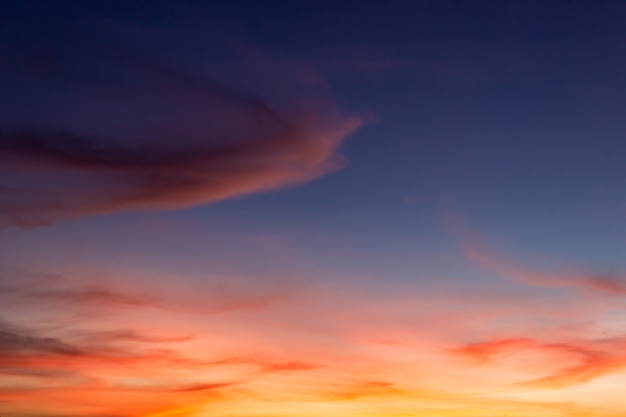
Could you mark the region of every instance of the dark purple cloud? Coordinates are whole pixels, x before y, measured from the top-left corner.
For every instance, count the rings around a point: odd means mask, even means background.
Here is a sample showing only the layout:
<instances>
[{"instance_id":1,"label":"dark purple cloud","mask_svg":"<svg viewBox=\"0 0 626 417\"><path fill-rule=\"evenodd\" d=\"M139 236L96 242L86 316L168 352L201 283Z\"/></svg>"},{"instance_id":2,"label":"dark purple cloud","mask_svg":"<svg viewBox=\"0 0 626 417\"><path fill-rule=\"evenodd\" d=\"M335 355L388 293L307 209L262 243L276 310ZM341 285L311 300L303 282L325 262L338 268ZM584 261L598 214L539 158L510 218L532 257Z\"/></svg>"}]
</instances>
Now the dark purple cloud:
<instances>
[{"instance_id":1,"label":"dark purple cloud","mask_svg":"<svg viewBox=\"0 0 626 417\"><path fill-rule=\"evenodd\" d=\"M240 88L150 57L118 42L66 31L43 41L14 42L18 47L0 48L0 85L15 105L6 97L0 104L6 110L0 120L0 228L11 226L33 227L88 215L140 209L171 209L209 203L223 199L309 181L339 167L341 163L337 151L343 139L361 124L359 120L341 116L325 85L295 72L268 70L272 65L260 64L254 82Z\"/></svg>"}]
</instances>

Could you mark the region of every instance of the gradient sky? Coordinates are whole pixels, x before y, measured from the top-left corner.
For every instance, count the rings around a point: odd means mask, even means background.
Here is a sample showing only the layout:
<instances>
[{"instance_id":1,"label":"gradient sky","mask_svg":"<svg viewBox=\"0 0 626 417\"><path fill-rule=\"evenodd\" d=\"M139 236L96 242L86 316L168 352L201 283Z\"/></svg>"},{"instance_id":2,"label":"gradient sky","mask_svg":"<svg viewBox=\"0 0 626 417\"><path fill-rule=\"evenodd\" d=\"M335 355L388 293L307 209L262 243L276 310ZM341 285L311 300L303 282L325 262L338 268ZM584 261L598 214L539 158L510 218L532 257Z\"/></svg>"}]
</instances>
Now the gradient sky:
<instances>
[{"instance_id":1,"label":"gradient sky","mask_svg":"<svg viewBox=\"0 0 626 417\"><path fill-rule=\"evenodd\" d=\"M626 415L622 392L626 379L626 145L626 3L619 1L202 1L26 1L3 2L0 23L0 411L1 417L614 417Z\"/></svg>"}]
</instances>

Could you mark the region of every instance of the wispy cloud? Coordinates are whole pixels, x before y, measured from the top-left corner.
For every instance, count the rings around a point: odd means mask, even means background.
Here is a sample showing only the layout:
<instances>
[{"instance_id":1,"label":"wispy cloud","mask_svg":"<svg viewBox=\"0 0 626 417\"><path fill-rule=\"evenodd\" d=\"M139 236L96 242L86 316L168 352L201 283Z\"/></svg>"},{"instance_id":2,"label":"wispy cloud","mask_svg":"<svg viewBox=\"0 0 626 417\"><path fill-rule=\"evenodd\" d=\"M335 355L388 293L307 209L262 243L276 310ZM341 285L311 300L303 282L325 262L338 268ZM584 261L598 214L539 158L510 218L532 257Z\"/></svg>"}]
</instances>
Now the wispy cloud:
<instances>
[{"instance_id":1,"label":"wispy cloud","mask_svg":"<svg viewBox=\"0 0 626 417\"><path fill-rule=\"evenodd\" d=\"M50 276L43 274L30 274L14 271L0 277L0 302L4 301L6 306L13 305L17 308L25 303L36 303L41 308L58 309L62 308L68 312L84 308L99 309L104 311L124 309L128 310L143 309L159 310L172 313L202 315L216 315L244 311L258 311L270 310L283 304L288 304L304 295L302 288L288 284L267 288L255 288L233 279L202 285L187 291L171 291L167 294L162 288L155 288L132 289L79 277L58 275Z\"/></svg>"},{"instance_id":2,"label":"wispy cloud","mask_svg":"<svg viewBox=\"0 0 626 417\"><path fill-rule=\"evenodd\" d=\"M446 222L450 230L459 237L463 254L470 260L496 273L505 278L534 286L577 289L589 294L626 295L626 276L618 274L581 273L580 271L573 271L566 273L547 273L534 268L525 267L503 256L487 244L487 239L478 232L469 228L458 216L449 216Z\"/></svg>"},{"instance_id":3,"label":"wispy cloud","mask_svg":"<svg viewBox=\"0 0 626 417\"><path fill-rule=\"evenodd\" d=\"M562 388L581 384L626 368L626 356L622 352L626 342L622 339L595 339L555 342L546 342L526 337L517 338L499 339L464 345L451 351L478 360L477 365L484 365L488 362L496 361L505 362L516 355L532 352L549 354L551 359L545 365L545 371L546 375L514 384L523 387L546 388Z\"/></svg>"},{"instance_id":4,"label":"wispy cloud","mask_svg":"<svg viewBox=\"0 0 626 417\"><path fill-rule=\"evenodd\" d=\"M511 353L534 346L535 344L534 340L527 338L505 338L507 339L494 340L486 342L470 344L464 346L456 349L452 349L452 351L477 359L481 363L486 362L490 360L494 357L503 353Z\"/></svg>"},{"instance_id":5,"label":"wispy cloud","mask_svg":"<svg viewBox=\"0 0 626 417\"><path fill-rule=\"evenodd\" d=\"M76 346L53 337L43 337L31 334L27 329L12 325L5 322L0 322L0 354L18 354L32 352L76 356L84 353L81 349Z\"/></svg>"},{"instance_id":6,"label":"wispy cloud","mask_svg":"<svg viewBox=\"0 0 626 417\"><path fill-rule=\"evenodd\" d=\"M620 370L626 368L626 356L622 352L626 344L625 340L605 340L584 344L549 344L542 346L545 349L550 349L577 356L579 360L577 364L563 368L549 375L522 383L522 385L543 388L560 388L585 383L600 377Z\"/></svg>"},{"instance_id":7,"label":"wispy cloud","mask_svg":"<svg viewBox=\"0 0 626 417\"><path fill-rule=\"evenodd\" d=\"M626 281L623 277L606 275L582 274L562 274L546 273L522 267L500 257L497 257L493 252L489 252L484 249L472 244L464 244L463 249L464 254L470 259L487 268L505 277L527 284L548 287L572 288L584 291L617 295L626 295Z\"/></svg>"}]
</instances>

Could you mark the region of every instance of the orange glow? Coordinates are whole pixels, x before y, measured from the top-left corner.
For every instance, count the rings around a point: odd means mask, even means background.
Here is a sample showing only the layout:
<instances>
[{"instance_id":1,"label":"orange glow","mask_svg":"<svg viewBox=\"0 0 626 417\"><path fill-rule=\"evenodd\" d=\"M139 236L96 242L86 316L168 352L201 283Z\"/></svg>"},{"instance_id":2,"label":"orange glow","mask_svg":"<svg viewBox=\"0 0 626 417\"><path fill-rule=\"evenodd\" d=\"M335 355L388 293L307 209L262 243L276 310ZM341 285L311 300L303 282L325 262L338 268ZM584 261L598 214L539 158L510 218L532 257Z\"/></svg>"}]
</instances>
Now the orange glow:
<instances>
[{"instance_id":1,"label":"orange glow","mask_svg":"<svg viewBox=\"0 0 626 417\"><path fill-rule=\"evenodd\" d=\"M474 417L483 416L582 416L592 408L598 416L611 416L622 408L610 394L579 398L584 389L609 393L626 380L626 340L594 337L593 328L550 334L535 320L549 318L567 325L567 317L538 301L530 311L528 301L522 298L493 298L486 294L423 293L407 287L381 295L361 291L357 297L346 288L298 284L259 292L229 290L228 309L224 297L213 297L208 289L194 291L152 287L141 292L112 287L85 287L54 291L41 281L36 293L28 288L16 289L24 299L39 297L40 306L27 312L23 304L15 304L1 321L2 333L0 409L7 415L45 416L45 410L84 416L119 415L134 417L200 417L205 416L264 417L314 417L325 415L389 417L424 416ZM463 312L452 316L449 303L463 304ZM49 326L49 322L64 323L63 327ZM63 313L54 306L64 304ZM570 309L566 302L558 308Z\"/></svg>"}]
</instances>

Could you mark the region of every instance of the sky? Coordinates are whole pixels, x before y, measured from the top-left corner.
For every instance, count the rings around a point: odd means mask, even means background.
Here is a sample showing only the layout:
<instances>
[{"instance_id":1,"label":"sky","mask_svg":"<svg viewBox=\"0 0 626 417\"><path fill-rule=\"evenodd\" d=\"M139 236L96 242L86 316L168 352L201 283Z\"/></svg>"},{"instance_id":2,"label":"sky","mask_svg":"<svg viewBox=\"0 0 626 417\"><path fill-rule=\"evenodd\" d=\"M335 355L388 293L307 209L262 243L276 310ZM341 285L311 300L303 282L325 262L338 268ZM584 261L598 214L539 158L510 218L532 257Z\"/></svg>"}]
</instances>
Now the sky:
<instances>
[{"instance_id":1,"label":"sky","mask_svg":"<svg viewBox=\"0 0 626 417\"><path fill-rule=\"evenodd\" d=\"M3 2L0 18L0 411L1 417L615 417L625 415L626 330L626 146L626 54L626 3L619 1L347 1L44 1Z\"/></svg>"}]
</instances>

